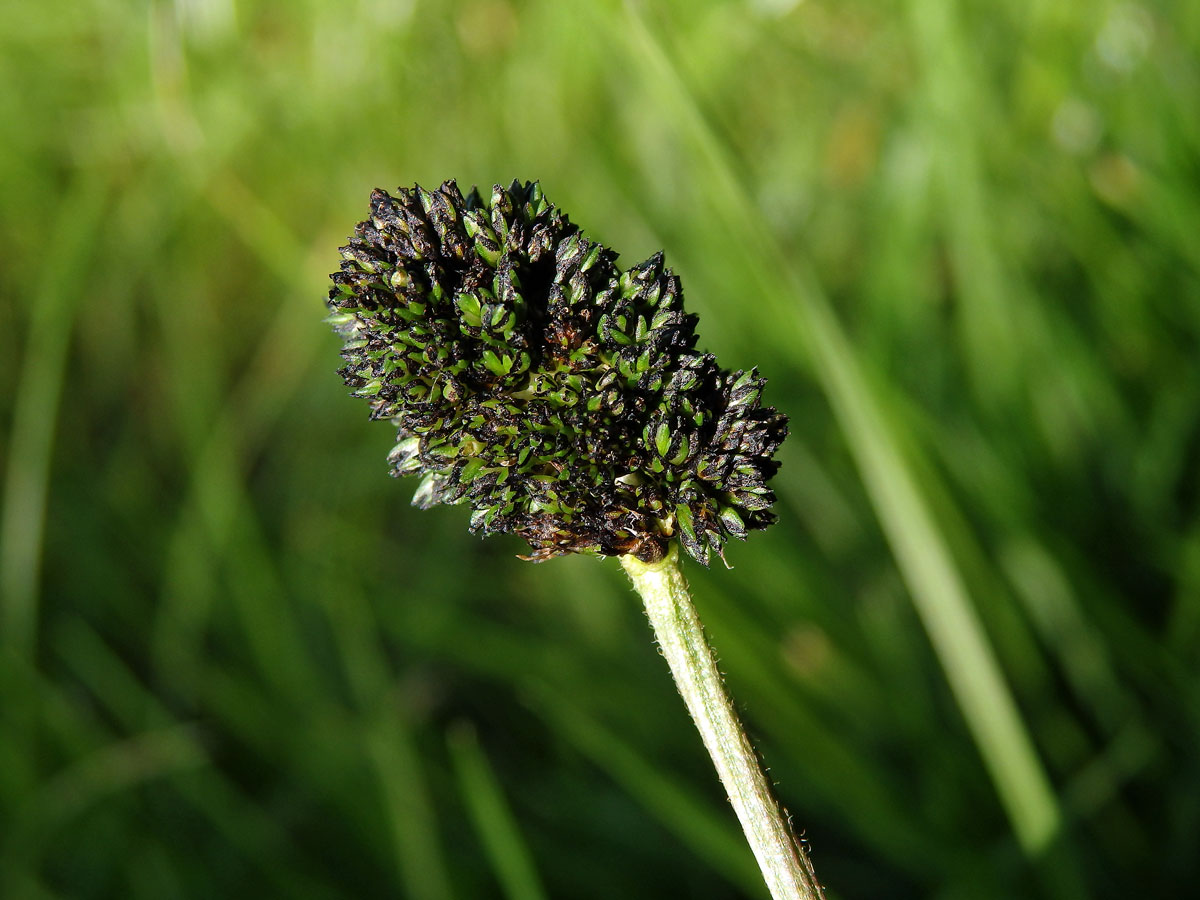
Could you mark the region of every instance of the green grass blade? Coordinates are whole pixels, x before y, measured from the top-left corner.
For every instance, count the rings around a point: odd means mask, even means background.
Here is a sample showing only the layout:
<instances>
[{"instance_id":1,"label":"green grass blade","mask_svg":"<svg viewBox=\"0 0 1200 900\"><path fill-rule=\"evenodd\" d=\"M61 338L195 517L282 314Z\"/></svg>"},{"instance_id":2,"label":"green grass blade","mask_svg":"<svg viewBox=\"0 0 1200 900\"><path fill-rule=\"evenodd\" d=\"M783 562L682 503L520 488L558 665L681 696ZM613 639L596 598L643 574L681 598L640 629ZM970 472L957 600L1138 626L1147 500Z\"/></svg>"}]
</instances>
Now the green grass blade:
<instances>
[{"instance_id":1,"label":"green grass blade","mask_svg":"<svg viewBox=\"0 0 1200 900\"><path fill-rule=\"evenodd\" d=\"M546 894L538 876L533 859L497 778L472 726L466 722L459 722L448 731L447 738L460 793L501 887L507 900L544 900Z\"/></svg>"},{"instance_id":2,"label":"green grass blade","mask_svg":"<svg viewBox=\"0 0 1200 900\"><path fill-rule=\"evenodd\" d=\"M736 241L760 290L761 301L781 327L768 337L802 342L808 349L816 375L831 404L916 607L1019 840L1029 855L1037 857L1057 838L1062 822L1057 800L946 544L895 435L897 426L884 415L879 396L857 360L813 273L805 263L788 259L779 248L739 181L728 152L700 112L678 72L631 4L626 5L630 54L661 92L664 108L676 117L711 171L720 206L733 220Z\"/></svg>"},{"instance_id":3,"label":"green grass blade","mask_svg":"<svg viewBox=\"0 0 1200 900\"><path fill-rule=\"evenodd\" d=\"M732 883L752 896L764 896L765 890L760 873L738 829L731 809L719 814L663 768L644 759L622 739L567 700L543 689L535 692L536 709L582 754L607 773L700 858Z\"/></svg>"},{"instance_id":4,"label":"green grass blade","mask_svg":"<svg viewBox=\"0 0 1200 900\"><path fill-rule=\"evenodd\" d=\"M56 250L55 262L47 267L31 301L32 315L16 397L5 478L3 510L0 520L0 639L9 650L22 658L31 655L36 638L38 585L54 439L76 306L84 293L86 267L96 250L100 219L108 204L108 184L80 177L73 189L59 201L61 211L54 231L45 242Z\"/></svg>"}]
</instances>

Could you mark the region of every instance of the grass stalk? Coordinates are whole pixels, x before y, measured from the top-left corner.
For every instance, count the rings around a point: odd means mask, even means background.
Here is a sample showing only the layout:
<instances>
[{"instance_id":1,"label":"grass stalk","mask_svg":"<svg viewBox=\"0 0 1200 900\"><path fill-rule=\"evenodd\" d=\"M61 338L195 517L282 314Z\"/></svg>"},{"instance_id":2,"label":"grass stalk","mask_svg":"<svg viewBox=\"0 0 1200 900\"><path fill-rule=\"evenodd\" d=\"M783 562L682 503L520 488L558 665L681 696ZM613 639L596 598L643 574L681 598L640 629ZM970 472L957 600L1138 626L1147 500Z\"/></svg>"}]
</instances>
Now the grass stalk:
<instances>
[{"instance_id":1,"label":"grass stalk","mask_svg":"<svg viewBox=\"0 0 1200 900\"><path fill-rule=\"evenodd\" d=\"M628 554L620 559L641 598L658 642L680 692L718 772L773 898L780 900L820 900L824 895L803 845L796 838L787 815L775 797L765 773L738 718L693 603L679 564L678 548L673 544L663 560L649 565Z\"/></svg>"}]
</instances>

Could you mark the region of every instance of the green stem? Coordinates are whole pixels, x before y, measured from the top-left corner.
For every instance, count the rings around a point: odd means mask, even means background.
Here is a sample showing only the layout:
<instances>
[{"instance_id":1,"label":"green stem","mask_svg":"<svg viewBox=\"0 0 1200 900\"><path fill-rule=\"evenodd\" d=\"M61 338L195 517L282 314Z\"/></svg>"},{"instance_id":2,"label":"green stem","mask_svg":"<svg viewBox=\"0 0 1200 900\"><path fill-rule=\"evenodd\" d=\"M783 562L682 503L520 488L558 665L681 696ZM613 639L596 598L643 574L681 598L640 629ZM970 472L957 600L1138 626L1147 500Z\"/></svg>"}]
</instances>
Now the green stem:
<instances>
[{"instance_id":1,"label":"green stem","mask_svg":"<svg viewBox=\"0 0 1200 900\"><path fill-rule=\"evenodd\" d=\"M664 560L649 565L628 554L620 559L642 599L657 640L683 698L717 770L774 900L821 900L823 894L808 856L792 831L788 817L773 795L771 786L736 714L690 596L679 563L678 550L674 542Z\"/></svg>"}]
</instances>

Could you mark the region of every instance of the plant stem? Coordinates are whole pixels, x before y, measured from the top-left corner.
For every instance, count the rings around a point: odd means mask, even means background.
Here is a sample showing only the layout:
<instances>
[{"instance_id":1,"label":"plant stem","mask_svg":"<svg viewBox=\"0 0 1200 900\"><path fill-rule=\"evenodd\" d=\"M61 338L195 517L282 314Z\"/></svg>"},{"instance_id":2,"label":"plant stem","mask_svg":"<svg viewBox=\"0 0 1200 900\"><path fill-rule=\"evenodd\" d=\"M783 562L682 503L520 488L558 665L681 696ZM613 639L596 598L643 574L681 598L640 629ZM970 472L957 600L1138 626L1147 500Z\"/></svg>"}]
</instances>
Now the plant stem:
<instances>
[{"instance_id":1,"label":"plant stem","mask_svg":"<svg viewBox=\"0 0 1200 900\"><path fill-rule=\"evenodd\" d=\"M665 559L649 565L629 555L620 558L642 600L661 649L687 707L713 761L774 900L821 900L823 893L805 849L795 837L786 814L774 796L763 769L736 714L690 596L680 567L677 547L673 542Z\"/></svg>"}]
</instances>

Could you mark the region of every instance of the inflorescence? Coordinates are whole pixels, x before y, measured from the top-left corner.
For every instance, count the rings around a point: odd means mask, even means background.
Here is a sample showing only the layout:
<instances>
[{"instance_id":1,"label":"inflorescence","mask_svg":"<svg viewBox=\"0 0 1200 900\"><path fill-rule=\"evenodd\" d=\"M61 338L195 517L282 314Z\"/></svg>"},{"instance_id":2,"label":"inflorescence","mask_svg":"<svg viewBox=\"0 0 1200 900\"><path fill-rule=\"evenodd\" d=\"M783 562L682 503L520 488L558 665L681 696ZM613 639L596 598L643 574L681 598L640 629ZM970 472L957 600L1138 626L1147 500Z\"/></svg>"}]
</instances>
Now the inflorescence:
<instances>
[{"instance_id":1,"label":"inflorescence","mask_svg":"<svg viewBox=\"0 0 1200 900\"><path fill-rule=\"evenodd\" d=\"M472 531L514 533L530 543L534 561L576 551L610 555L634 554L646 562L658 561L675 535L689 554L705 565L728 539L771 524L774 495L766 483L779 467L772 457L787 433L787 418L759 401L765 381L756 371L722 371L713 355L696 352L695 316L684 312L681 284L659 254L622 272L616 265L617 253L589 239L544 197L537 183L496 186L487 200L474 189L465 198L454 181L434 191L401 188L395 197L377 188L371 195L370 217L355 228L329 294L330 320L345 340L343 379L372 406L372 418L390 419L400 430L389 460L393 475L422 474L413 503L423 508L438 503L470 505Z\"/></svg>"}]
</instances>

